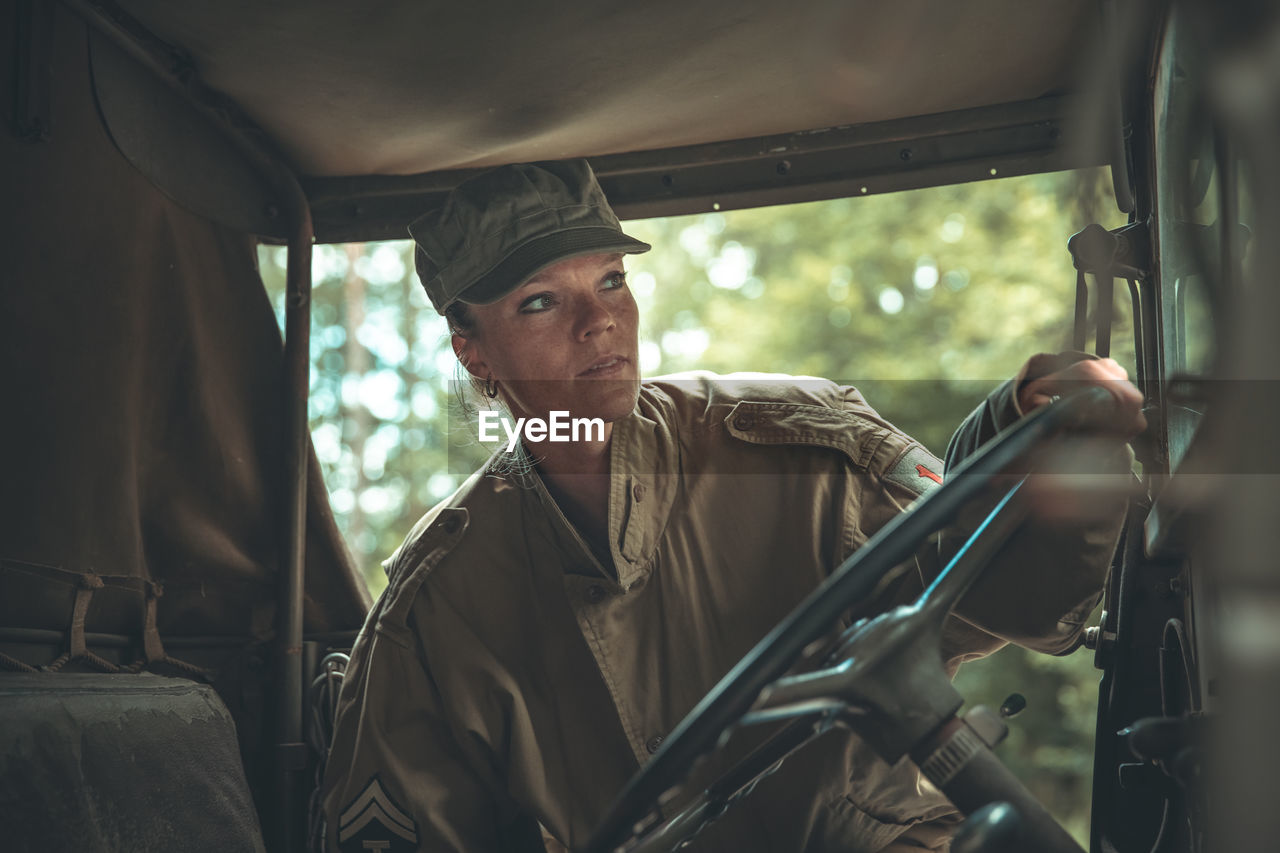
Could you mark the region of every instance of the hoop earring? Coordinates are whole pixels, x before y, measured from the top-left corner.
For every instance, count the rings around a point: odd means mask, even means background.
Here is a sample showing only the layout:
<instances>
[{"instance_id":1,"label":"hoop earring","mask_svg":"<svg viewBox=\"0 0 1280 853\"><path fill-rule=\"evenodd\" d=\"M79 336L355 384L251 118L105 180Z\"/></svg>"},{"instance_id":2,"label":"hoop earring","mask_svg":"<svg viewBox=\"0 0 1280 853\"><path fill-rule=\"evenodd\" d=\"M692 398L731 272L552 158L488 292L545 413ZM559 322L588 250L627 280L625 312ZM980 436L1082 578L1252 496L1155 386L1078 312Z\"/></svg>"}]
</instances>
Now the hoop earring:
<instances>
[{"instance_id":1,"label":"hoop earring","mask_svg":"<svg viewBox=\"0 0 1280 853\"><path fill-rule=\"evenodd\" d=\"M496 399L498 395L498 386L491 374L484 380L483 387L483 392L485 396L491 399Z\"/></svg>"}]
</instances>

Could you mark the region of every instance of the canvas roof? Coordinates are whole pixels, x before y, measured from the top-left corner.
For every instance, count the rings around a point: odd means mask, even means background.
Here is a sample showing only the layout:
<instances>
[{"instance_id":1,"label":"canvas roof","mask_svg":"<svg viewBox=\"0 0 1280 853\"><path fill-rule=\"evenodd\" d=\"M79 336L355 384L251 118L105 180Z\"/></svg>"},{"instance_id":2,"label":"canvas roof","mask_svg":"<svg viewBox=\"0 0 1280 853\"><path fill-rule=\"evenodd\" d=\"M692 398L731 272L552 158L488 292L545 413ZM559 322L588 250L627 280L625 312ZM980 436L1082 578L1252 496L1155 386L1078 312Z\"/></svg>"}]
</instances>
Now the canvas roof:
<instances>
[{"instance_id":1,"label":"canvas roof","mask_svg":"<svg viewBox=\"0 0 1280 853\"><path fill-rule=\"evenodd\" d=\"M922 115L1032 99L1075 87L1074 57L1084 42L1097 4L1072 0L852 1L671 0L578 3L554 2L273 2L170 3L165 0L125 0L120 5L162 40L186 50L201 81L232 98L278 144L301 173L313 176L414 174L536 160L637 152Z\"/></svg>"}]
</instances>

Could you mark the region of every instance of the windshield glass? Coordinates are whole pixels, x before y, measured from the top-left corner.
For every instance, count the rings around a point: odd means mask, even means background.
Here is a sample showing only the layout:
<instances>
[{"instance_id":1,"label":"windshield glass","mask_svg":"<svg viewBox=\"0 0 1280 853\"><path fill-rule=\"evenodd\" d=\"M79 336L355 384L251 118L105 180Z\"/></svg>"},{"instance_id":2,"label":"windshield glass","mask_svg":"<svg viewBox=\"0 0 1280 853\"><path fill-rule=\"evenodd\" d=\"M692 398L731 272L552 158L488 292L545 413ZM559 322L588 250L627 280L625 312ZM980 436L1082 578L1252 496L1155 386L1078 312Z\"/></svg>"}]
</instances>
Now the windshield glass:
<instances>
[{"instance_id":1,"label":"windshield glass","mask_svg":"<svg viewBox=\"0 0 1280 853\"><path fill-rule=\"evenodd\" d=\"M1240 162L1214 138L1207 102L1198 82L1202 77L1196 52L1187 48L1176 17L1166 31L1156 88L1161 95L1156 101L1157 191L1160 266L1164 288L1161 305L1165 370L1174 385L1168 413L1170 468L1178 468L1203 414L1204 388L1197 389L1196 380L1208 377L1217 356L1214 313L1215 291L1240 278L1240 269L1247 263L1252 233L1252 201L1249 194L1248 163Z\"/></svg>"}]
</instances>

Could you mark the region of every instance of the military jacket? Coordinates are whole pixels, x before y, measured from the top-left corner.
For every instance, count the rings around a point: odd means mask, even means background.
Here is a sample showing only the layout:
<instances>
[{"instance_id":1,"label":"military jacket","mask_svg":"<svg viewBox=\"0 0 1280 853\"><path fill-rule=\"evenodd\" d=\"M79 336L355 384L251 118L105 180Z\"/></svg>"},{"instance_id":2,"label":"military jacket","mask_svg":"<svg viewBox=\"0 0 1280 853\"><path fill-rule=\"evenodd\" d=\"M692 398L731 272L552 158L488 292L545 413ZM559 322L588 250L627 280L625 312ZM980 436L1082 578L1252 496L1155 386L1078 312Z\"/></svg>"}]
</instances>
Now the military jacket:
<instances>
[{"instance_id":1,"label":"military jacket","mask_svg":"<svg viewBox=\"0 0 1280 853\"><path fill-rule=\"evenodd\" d=\"M559 509L536 473L496 474L494 461L426 515L388 563L389 582L355 643L340 700L324 792L329 848L452 851L538 850L582 847L623 786L704 694L843 560L941 478L943 464L873 411L855 389L809 378L695 374L644 382L635 412L612 426L608 529L611 566L598 559ZM907 759L890 768L855 736L836 729L805 747L751 793L748 803L705 830L691 849L773 851L914 849L943 847L955 811ZM1119 529L1119 517L1102 525L1021 531L948 624L943 654L950 668L1012 641L1054 653L1074 647L1097 597ZM958 456L1018 417L1010 382L990 396L957 433L950 455ZM885 591L885 606L917 592L934 569L926 554L904 588Z\"/></svg>"}]
</instances>

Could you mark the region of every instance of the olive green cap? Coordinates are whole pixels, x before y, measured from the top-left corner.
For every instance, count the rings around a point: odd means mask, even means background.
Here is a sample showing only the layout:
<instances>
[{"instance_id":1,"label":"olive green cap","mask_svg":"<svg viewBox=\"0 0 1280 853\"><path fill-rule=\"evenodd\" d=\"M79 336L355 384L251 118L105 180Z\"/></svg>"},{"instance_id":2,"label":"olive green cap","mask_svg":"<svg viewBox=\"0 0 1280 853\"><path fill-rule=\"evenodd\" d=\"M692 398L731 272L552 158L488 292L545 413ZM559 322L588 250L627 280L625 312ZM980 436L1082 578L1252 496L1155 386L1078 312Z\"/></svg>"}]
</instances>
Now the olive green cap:
<instances>
[{"instance_id":1,"label":"olive green cap","mask_svg":"<svg viewBox=\"0 0 1280 853\"><path fill-rule=\"evenodd\" d=\"M456 301L472 304L488 304L498 301L550 265L575 256L606 253L643 253L652 246L624 234L586 159L502 166L464 181L451 191L442 206L409 223L409 232L416 242L415 262L418 274L434 307L441 314Z\"/></svg>"}]
</instances>

